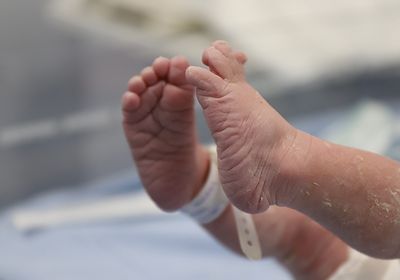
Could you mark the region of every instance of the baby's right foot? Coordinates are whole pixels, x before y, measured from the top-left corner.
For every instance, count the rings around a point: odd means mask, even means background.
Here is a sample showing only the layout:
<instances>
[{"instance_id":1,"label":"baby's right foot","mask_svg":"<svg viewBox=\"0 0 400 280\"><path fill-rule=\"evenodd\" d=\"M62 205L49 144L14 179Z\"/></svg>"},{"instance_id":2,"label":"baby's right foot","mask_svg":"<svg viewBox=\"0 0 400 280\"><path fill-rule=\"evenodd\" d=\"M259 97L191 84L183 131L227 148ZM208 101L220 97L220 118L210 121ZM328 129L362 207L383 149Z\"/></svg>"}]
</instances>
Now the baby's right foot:
<instances>
[{"instance_id":1,"label":"baby's right foot","mask_svg":"<svg viewBox=\"0 0 400 280\"><path fill-rule=\"evenodd\" d=\"M272 188L279 185L279 192L287 192L285 186L289 184L290 174L286 174L288 168L292 171L292 166L285 159L296 141L297 131L282 118L262 97L259 93L246 82L243 65L234 57L234 53L225 42L217 41L203 53L203 61L209 66L211 71L198 67L189 67L186 71L186 76L189 82L197 88L197 96L218 149L219 172L221 183L227 195L236 206L244 211L254 213L266 210L269 205L277 203L278 190Z\"/></svg>"}]
</instances>

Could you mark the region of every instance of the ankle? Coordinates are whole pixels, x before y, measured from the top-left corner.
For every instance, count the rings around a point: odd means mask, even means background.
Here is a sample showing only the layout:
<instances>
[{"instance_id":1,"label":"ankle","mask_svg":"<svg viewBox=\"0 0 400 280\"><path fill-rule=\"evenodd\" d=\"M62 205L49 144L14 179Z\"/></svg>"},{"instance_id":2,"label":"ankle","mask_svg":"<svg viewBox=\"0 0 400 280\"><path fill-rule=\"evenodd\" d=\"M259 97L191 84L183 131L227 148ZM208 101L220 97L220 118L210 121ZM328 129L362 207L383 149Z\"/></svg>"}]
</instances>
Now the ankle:
<instances>
[{"instance_id":1,"label":"ankle","mask_svg":"<svg viewBox=\"0 0 400 280\"><path fill-rule=\"evenodd\" d=\"M193 188L192 196L190 197L190 201L191 200L200 192L204 185L207 179L209 171L210 163L210 155L206 148L202 145L198 144L196 150L196 168L197 172L196 173L196 177L194 181Z\"/></svg>"},{"instance_id":2,"label":"ankle","mask_svg":"<svg viewBox=\"0 0 400 280\"><path fill-rule=\"evenodd\" d=\"M301 182L306 174L305 169L306 164L309 158L313 143L313 138L312 136L294 128L292 128L282 140L277 154L280 155L276 158L277 166L277 175L271 187L271 193L274 199L273 204L281 206L289 206L296 197L300 191L298 187L298 182Z\"/></svg>"}]
</instances>

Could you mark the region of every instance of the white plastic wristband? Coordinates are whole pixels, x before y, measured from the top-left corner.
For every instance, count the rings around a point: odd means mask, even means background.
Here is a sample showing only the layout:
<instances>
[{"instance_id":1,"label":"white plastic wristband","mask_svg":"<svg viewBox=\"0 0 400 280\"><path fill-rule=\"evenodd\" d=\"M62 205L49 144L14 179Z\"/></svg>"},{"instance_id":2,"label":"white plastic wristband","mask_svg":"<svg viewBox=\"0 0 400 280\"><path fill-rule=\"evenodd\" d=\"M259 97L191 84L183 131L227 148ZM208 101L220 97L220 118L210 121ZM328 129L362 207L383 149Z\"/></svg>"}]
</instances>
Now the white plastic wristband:
<instances>
[{"instance_id":1,"label":"white plastic wristband","mask_svg":"<svg viewBox=\"0 0 400 280\"><path fill-rule=\"evenodd\" d=\"M211 160L209 173L208 178L203 188L195 198L188 204L183 207L181 211L189 216L198 222L202 224L206 224L211 222L218 218L229 204L229 200L228 200L219 183L218 170L215 162Z\"/></svg>"},{"instance_id":2,"label":"white plastic wristband","mask_svg":"<svg viewBox=\"0 0 400 280\"><path fill-rule=\"evenodd\" d=\"M202 224L210 223L219 217L229 204L229 202L220 184L217 165L217 155L215 151L215 145L209 149L211 158L210 169L208 178L206 184L194 200L181 209L182 212L188 215L197 221ZM243 253L250 259L256 260L261 259L262 253L257 232L251 215L243 212L233 206L232 207L238 233L239 241Z\"/></svg>"},{"instance_id":3,"label":"white plastic wristband","mask_svg":"<svg viewBox=\"0 0 400 280\"><path fill-rule=\"evenodd\" d=\"M232 206L236 224L237 228L240 245L243 253L250 259L254 260L258 260L262 258L262 252L257 232L251 215L243 212L236 208L237 207Z\"/></svg>"}]
</instances>

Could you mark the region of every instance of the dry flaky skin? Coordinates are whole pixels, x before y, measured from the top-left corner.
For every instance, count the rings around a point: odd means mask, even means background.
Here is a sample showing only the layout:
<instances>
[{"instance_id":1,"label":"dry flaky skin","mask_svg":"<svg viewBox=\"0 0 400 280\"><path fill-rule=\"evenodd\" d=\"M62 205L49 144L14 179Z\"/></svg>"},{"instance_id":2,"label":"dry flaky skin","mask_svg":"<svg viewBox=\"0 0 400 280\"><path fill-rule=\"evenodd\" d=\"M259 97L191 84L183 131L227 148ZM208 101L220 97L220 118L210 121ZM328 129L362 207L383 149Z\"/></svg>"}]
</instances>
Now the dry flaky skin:
<instances>
[{"instance_id":1,"label":"dry flaky skin","mask_svg":"<svg viewBox=\"0 0 400 280\"><path fill-rule=\"evenodd\" d=\"M254 216L264 256L275 256L299 279L327 279L347 257L347 245L329 231L310 219L310 217L336 234L357 249L378 257L399 257L400 210L399 167L397 163L373 154L328 143L297 130L289 124L246 82L243 65L247 59L243 53L233 52L225 42L217 41L203 53L203 62L210 68L189 67L188 62L182 57L156 59L151 67L146 68L130 81L128 91L123 98L124 130L144 186L151 197L162 209L170 211L178 209L190 201L201 188L208 173L209 157L207 152L198 142L194 120L193 89L197 87L197 97L204 111L205 117L218 148L219 171L222 185L233 204L245 211L258 214ZM240 252L237 236L232 234L236 229L229 207L218 219L204 227L223 243L235 251ZM273 206L275 204L289 208Z\"/></svg>"},{"instance_id":2,"label":"dry flaky skin","mask_svg":"<svg viewBox=\"0 0 400 280\"><path fill-rule=\"evenodd\" d=\"M298 210L308 215L335 233L352 246L365 253L380 258L399 258L400 237L400 166L397 162L372 153L328 143L308 135L303 134L303 138L312 138L312 143L309 155L305 158L300 159L297 178L291 187L298 194L290 201L282 197L281 204Z\"/></svg>"},{"instance_id":3,"label":"dry flaky skin","mask_svg":"<svg viewBox=\"0 0 400 280\"><path fill-rule=\"evenodd\" d=\"M213 73L203 68L190 66L186 72L187 80L197 87L197 96L203 110L207 122L217 146L220 179L225 192L230 199L238 208L251 213L258 213L266 210L270 205L275 203L275 194L269 189L273 185L280 185L283 189L287 183L286 180L282 181L277 175L286 156L290 152L291 144L296 138L296 130L292 127L246 82L243 64L239 63L233 56L233 52L228 45L222 42L218 42L206 50L204 56Z\"/></svg>"},{"instance_id":4,"label":"dry flaky skin","mask_svg":"<svg viewBox=\"0 0 400 280\"><path fill-rule=\"evenodd\" d=\"M378 155L329 143L297 130L288 124L245 80L244 67L234 59L230 48L225 42L217 42L205 51L206 62L212 71L192 66L185 71L188 81L198 88L197 95L218 149L219 172L222 185L228 197L238 208L251 213L262 212L271 205L276 204L292 208L304 213L329 229L355 248L372 256L384 258L400 258L400 252L400 175L398 163Z\"/></svg>"}]
</instances>

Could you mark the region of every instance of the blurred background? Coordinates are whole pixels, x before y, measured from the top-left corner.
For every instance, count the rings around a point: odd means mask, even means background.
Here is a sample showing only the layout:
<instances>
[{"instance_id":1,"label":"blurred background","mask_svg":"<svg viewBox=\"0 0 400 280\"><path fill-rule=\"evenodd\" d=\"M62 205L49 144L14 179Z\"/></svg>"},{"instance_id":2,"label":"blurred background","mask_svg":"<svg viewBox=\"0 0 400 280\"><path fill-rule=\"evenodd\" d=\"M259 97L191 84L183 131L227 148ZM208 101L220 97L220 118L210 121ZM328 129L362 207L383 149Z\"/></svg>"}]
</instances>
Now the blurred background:
<instances>
[{"instance_id":1,"label":"blurred background","mask_svg":"<svg viewBox=\"0 0 400 280\"><path fill-rule=\"evenodd\" d=\"M120 128L119 102L129 77L160 55L170 56L180 54L188 56L193 64L199 64L202 50L216 39L228 40L237 48L244 50L249 56L248 70L249 80L282 114L292 119L302 114L335 107L369 95L381 97L398 93L399 86L400 38L397 34L400 26L400 3L394 0L374 1L337 1L330 3L315 1L250 1L233 3L229 1L190 1L176 0L165 3L160 1L120 0L29 0L0 1L0 177L2 181L0 188L0 205L7 204L37 191L64 185L75 185L131 167L131 162ZM203 141L209 141L207 130L201 123Z\"/></svg>"},{"instance_id":2,"label":"blurred background","mask_svg":"<svg viewBox=\"0 0 400 280\"><path fill-rule=\"evenodd\" d=\"M7 212L9 208L22 203L33 195L37 196L58 189L77 189L130 171L134 174L134 168L121 130L119 109L120 99L130 77L152 62L159 55L170 56L181 54L187 56L193 64L200 64L201 51L216 39L225 39L248 54L248 79L274 107L298 127L320 136L329 135L330 139L347 139L340 130L358 135L356 146L373 135L378 137L379 151L396 158L400 153L396 136L399 131L397 113L400 107L400 2L395 0L316 1L272 0L231 1L225 0L186 1L182 0L162 1L124 0L14 0L0 2L0 208ZM198 119L201 140L205 143L212 141L198 109ZM353 126L347 125L351 119Z\"/></svg>"}]
</instances>

